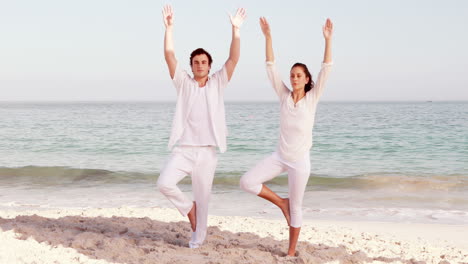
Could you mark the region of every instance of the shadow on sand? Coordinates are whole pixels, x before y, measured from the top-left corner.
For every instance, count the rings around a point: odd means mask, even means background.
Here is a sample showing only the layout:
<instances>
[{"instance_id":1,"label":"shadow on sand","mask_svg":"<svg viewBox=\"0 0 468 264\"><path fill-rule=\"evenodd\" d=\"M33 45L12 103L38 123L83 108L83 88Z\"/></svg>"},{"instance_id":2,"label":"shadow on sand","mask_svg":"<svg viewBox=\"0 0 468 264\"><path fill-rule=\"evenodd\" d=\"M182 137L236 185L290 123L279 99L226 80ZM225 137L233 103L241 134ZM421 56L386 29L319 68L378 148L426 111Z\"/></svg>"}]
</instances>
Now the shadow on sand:
<instances>
[{"instance_id":1,"label":"shadow on sand","mask_svg":"<svg viewBox=\"0 0 468 264\"><path fill-rule=\"evenodd\" d=\"M344 246L332 247L321 244L312 244L305 242L298 242L298 257L286 257L288 241L279 241L270 237L262 238L252 233L234 233L226 231L222 231L216 227L209 227L207 239L204 245L198 249L188 249L188 242L191 229L187 222L177 222L167 223L145 218L111 217L113 218L70 216L57 219L34 216L18 216L12 219L6 219L0 218L0 228L5 231L13 230L20 235L20 239L32 237L39 242L44 242L53 246L61 246L72 248L89 257L119 263L269 263L323 263L335 261L342 263L366 263L375 261L390 262L415 263L411 260L380 257L369 257L361 251L349 253Z\"/></svg>"}]
</instances>

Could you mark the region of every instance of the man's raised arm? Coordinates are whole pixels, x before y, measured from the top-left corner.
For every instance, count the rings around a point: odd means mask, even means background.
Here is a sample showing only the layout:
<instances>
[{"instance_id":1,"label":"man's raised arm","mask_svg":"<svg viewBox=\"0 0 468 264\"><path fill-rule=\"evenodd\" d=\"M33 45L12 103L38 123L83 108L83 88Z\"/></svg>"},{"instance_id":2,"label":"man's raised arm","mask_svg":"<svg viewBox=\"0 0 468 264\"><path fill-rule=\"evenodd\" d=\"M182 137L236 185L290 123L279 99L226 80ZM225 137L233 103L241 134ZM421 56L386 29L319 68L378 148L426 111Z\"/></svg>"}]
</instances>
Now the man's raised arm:
<instances>
[{"instance_id":1,"label":"man's raised arm","mask_svg":"<svg viewBox=\"0 0 468 264\"><path fill-rule=\"evenodd\" d=\"M172 79L174 78L175 70L176 70L177 62L175 55L173 39L173 29L174 15L172 7L173 6L167 5L163 7L163 18L166 29L165 31L164 44L164 54L171 78Z\"/></svg>"},{"instance_id":2,"label":"man's raised arm","mask_svg":"<svg viewBox=\"0 0 468 264\"><path fill-rule=\"evenodd\" d=\"M228 76L228 80L230 80L236 66L238 62L240 55L240 28L246 16L246 12L244 8L239 8L234 16L230 15L230 19L232 26L232 38L229 57L225 64Z\"/></svg>"}]
</instances>

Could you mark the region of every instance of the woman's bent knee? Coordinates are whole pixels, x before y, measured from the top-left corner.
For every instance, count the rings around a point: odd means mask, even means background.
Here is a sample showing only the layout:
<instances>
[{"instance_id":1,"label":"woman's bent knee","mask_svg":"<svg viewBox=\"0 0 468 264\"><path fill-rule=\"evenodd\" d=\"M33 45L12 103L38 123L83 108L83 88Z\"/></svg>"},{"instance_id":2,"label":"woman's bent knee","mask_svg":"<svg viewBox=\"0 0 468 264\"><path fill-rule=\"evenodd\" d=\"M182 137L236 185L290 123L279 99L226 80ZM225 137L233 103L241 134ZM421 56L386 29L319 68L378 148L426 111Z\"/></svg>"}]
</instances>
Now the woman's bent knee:
<instances>
[{"instance_id":1,"label":"woman's bent knee","mask_svg":"<svg viewBox=\"0 0 468 264\"><path fill-rule=\"evenodd\" d=\"M259 188L261 191L261 182L260 184L252 182L247 175L246 173L245 175L241 177L240 182L240 188L245 191L256 195L259 193Z\"/></svg>"}]
</instances>

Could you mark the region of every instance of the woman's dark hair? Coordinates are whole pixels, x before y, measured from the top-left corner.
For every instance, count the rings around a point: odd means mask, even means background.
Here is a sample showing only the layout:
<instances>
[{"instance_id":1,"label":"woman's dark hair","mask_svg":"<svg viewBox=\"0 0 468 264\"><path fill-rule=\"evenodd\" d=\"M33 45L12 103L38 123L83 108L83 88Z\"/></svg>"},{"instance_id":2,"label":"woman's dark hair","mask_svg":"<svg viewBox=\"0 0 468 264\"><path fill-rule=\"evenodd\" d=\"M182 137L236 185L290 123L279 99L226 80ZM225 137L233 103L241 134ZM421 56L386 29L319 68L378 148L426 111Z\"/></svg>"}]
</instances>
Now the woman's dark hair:
<instances>
[{"instance_id":1,"label":"woman's dark hair","mask_svg":"<svg viewBox=\"0 0 468 264\"><path fill-rule=\"evenodd\" d=\"M192 60L195 56L205 54L208 58L209 62L209 66L211 66L213 60L212 59L211 55L205 50L201 48L200 48L193 50L190 56L190 66L192 66Z\"/></svg>"},{"instance_id":2,"label":"woman's dark hair","mask_svg":"<svg viewBox=\"0 0 468 264\"><path fill-rule=\"evenodd\" d=\"M314 89L313 88L315 84L313 80L312 81L312 76L308 69L306 65L302 63L296 63L292 66L291 70L296 67L301 67L306 75L309 79L308 83L305 84L304 89L305 93L306 93L312 89Z\"/></svg>"}]
</instances>

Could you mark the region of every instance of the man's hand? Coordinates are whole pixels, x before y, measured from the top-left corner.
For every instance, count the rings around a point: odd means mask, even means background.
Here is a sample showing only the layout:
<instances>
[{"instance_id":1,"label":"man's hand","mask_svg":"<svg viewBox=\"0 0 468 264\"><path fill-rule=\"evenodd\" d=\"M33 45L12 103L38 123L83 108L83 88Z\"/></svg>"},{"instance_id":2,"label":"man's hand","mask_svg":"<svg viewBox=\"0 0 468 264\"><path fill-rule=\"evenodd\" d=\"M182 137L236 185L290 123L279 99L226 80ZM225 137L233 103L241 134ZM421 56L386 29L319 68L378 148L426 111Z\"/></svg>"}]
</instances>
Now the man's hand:
<instances>
[{"instance_id":1,"label":"man's hand","mask_svg":"<svg viewBox=\"0 0 468 264\"><path fill-rule=\"evenodd\" d=\"M246 12L244 8L239 8L236 13L235 16L229 15L231 23L233 27L240 28L242 24L246 17Z\"/></svg>"},{"instance_id":2,"label":"man's hand","mask_svg":"<svg viewBox=\"0 0 468 264\"><path fill-rule=\"evenodd\" d=\"M163 7L163 12L162 10L163 16L163 20L166 28L169 27L173 27L174 15L172 7L173 6L167 5Z\"/></svg>"}]
</instances>

